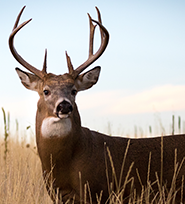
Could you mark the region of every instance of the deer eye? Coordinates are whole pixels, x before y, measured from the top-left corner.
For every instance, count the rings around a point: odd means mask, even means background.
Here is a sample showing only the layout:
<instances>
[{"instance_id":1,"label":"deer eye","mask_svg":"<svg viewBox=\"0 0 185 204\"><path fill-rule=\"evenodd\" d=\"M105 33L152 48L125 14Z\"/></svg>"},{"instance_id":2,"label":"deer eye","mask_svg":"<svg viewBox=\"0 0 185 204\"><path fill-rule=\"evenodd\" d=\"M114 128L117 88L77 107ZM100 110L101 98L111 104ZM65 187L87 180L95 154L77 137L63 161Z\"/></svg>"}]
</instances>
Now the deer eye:
<instances>
[{"instance_id":1,"label":"deer eye","mask_svg":"<svg viewBox=\"0 0 185 204\"><path fill-rule=\"evenodd\" d=\"M49 95L50 91L49 90L45 90L43 91L46 96Z\"/></svg>"},{"instance_id":2,"label":"deer eye","mask_svg":"<svg viewBox=\"0 0 185 204\"><path fill-rule=\"evenodd\" d=\"M71 93L74 97L77 93L77 90L73 89L71 92Z\"/></svg>"}]
</instances>

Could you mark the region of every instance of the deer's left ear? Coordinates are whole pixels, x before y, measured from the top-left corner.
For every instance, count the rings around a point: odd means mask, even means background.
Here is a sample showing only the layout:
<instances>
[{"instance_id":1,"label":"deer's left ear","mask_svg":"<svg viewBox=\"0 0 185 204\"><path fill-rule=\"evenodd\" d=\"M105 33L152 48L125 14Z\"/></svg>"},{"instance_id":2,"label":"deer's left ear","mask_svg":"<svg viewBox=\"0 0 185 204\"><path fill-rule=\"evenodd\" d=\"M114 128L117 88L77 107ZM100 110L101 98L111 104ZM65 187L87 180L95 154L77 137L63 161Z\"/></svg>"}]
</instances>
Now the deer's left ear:
<instances>
[{"instance_id":1,"label":"deer's left ear","mask_svg":"<svg viewBox=\"0 0 185 204\"><path fill-rule=\"evenodd\" d=\"M78 76L76 80L77 85L78 89L78 91L80 91L85 90L90 88L95 84L97 83L99 76L101 68L102 67L98 66L94 68L85 73Z\"/></svg>"}]
</instances>

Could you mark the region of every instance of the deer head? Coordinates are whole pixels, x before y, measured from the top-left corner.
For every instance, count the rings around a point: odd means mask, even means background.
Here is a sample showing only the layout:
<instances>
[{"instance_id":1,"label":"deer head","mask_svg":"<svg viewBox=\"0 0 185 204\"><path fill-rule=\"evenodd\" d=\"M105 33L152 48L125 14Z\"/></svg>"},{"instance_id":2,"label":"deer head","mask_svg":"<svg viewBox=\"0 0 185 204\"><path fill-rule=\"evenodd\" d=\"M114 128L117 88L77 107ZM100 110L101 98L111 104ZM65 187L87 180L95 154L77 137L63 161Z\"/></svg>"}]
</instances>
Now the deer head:
<instances>
[{"instance_id":1,"label":"deer head","mask_svg":"<svg viewBox=\"0 0 185 204\"><path fill-rule=\"evenodd\" d=\"M37 91L40 97L39 103L43 113L44 117L52 117L53 121L58 121L62 119L73 117L73 112L76 107L75 102L75 98L76 94L80 91L85 90L93 86L98 80L100 72L100 66L96 67L85 73L81 74L84 70L96 60L100 57L106 48L109 40L109 34L105 27L102 24L100 13L97 7L96 8L98 16L98 21L92 19L88 13L89 18L90 28L89 53L89 57L85 62L75 69L74 69L70 58L66 52L67 63L68 67L68 73L61 75L56 75L51 73L47 73L47 49L45 52L44 62L42 71L41 71L28 63L18 54L14 46L14 37L19 30L33 19L26 21L19 25L19 21L25 7L23 7L19 14L17 18L11 34L9 38L9 46L12 53L16 60L32 73L25 72L16 67L16 70L23 85L28 89L32 90ZM94 33L96 25L93 24L93 22L99 26L101 35L101 44L97 52L93 55L93 47Z\"/></svg>"}]
</instances>

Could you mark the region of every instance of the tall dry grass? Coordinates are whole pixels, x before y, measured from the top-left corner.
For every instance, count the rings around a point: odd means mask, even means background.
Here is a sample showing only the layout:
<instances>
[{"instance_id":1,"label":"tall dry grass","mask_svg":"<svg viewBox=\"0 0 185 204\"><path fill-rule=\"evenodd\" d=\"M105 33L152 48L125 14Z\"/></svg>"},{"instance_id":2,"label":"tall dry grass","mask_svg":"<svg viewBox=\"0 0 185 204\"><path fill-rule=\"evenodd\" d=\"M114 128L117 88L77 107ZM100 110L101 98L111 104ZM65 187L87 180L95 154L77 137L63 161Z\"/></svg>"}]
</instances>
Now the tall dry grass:
<instances>
[{"instance_id":1,"label":"tall dry grass","mask_svg":"<svg viewBox=\"0 0 185 204\"><path fill-rule=\"evenodd\" d=\"M42 176L41 165L40 160L35 149L33 148L34 144L30 144L28 145L24 142L16 142L12 139L9 138L8 143L8 150L5 161L4 153L5 155L4 148L5 148L3 140L0 140L0 204L52 204L52 202L46 191L44 182ZM152 184L149 179L150 170L151 154L149 158L147 181L147 186L142 186L142 191L139 197L134 190L132 194L129 199L129 204L145 204L176 204L175 199L177 191L182 191L182 198L183 194L184 176L182 179L182 188L177 190L175 182L179 171L185 159L179 163L175 162L174 165L174 177L172 181L171 189L167 192L166 186L161 185L161 175L156 175L156 181ZM115 192L111 192L109 200L108 199L107 204L123 204L125 199L123 196L124 192L124 186L120 186L120 182L119 178L115 178L115 182L117 183L117 188ZM125 178L125 184L131 181L133 187L134 181L132 178L128 179L130 172L128 173L127 178ZM156 182L158 186L158 192L153 192L153 186ZM115 173L113 161L111 161L111 153L109 153L110 160L112 164L113 173L114 171ZM96 203L101 203L101 199ZM122 168L124 168L124 160ZM131 166L129 171L132 169L132 166ZM111 186L108 187L111 189ZM139 178L139 171L138 176Z\"/></svg>"},{"instance_id":2,"label":"tall dry grass","mask_svg":"<svg viewBox=\"0 0 185 204\"><path fill-rule=\"evenodd\" d=\"M25 143L19 143L9 139L8 142L8 152L6 156L6 161L4 155L4 142L2 139L0 142L0 204L50 204L52 203L45 189L45 188L42 176L41 167L40 161L38 155L31 150Z\"/></svg>"}]
</instances>

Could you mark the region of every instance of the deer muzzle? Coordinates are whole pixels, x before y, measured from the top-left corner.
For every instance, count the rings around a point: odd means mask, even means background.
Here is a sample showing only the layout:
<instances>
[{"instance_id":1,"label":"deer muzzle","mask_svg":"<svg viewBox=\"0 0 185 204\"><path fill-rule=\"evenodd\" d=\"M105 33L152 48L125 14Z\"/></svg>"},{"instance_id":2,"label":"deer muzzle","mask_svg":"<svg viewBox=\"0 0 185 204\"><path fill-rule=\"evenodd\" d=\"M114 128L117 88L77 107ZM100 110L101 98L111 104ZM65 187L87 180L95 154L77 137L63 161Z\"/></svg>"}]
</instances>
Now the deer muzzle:
<instances>
[{"instance_id":1,"label":"deer muzzle","mask_svg":"<svg viewBox=\"0 0 185 204\"><path fill-rule=\"evenodd\" d=\"M62 118L60 119L65 118L66 118L70 115L73 110L73 108L70 102L65 100L63 100L63 101L59 103L56 107L55 114L56 112L57 117Z\"/></svg>"}]
</instances>

